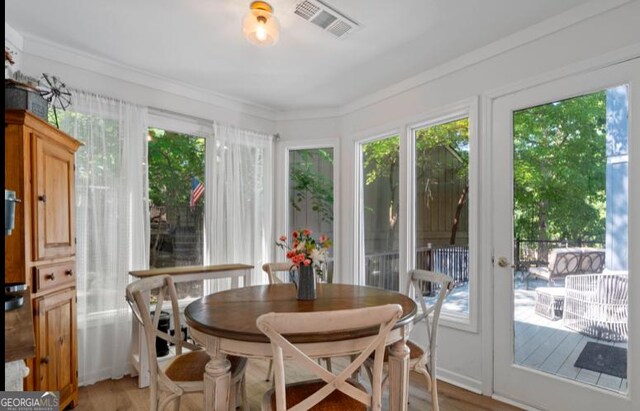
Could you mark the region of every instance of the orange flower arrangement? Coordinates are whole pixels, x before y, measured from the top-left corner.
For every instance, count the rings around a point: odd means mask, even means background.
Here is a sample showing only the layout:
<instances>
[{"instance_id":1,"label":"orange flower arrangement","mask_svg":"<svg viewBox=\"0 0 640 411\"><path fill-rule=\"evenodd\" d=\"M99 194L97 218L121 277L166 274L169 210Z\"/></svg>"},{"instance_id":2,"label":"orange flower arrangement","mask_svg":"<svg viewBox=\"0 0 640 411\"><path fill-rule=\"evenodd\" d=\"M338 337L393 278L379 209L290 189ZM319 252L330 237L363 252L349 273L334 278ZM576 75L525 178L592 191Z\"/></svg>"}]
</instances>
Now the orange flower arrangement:
<instances>
[{"instance_id":1,"label":"orange flower arrangement","mask_svg":"<svg viewBox=\"0 0 640 411\"><path fill-rule=\"evenodd\" d=\"M332 244L330 239L326 235L321 235L317 241L312 236L313 232L308 229L297 230L292 232L292 244L287 244L287 235L281 235L276 243L276 245L286 251L286 256L295 266L300 267L300 265L308 266L311 265L315 267L317 273L322 270L322 265L327 261L328 251Z\"/></svg>"}]
</instances>

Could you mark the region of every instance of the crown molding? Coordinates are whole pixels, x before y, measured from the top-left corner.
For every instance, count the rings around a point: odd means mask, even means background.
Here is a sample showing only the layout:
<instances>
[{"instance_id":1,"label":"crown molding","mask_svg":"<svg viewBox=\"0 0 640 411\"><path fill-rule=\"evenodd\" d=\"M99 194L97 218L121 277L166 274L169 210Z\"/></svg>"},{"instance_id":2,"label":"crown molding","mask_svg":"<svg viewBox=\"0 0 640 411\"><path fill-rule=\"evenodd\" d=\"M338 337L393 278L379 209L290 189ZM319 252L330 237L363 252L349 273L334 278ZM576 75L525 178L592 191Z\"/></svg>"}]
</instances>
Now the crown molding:
<instances>
[{"instance_id":1,"label":"crown molding","mask_svg":"<svg viewBox=\"0 0 640 411\"><path fill-rule=\"evenodd\" d=\"M292 110L280 111L276 113L274 120L279 121L294 121L318 119L326 119L340 117L341 114L339 108L335 107L323 107L321 108L315 108L296 110Z\"/></svg>"},{"instance_id":2,"label":"crown molding","mask_svg":"<svg viewBox=\"0 0 640 411\"><path fill-rule=\"evenodd\" d=\"M25 34L23 52L29 54L77 67L82 69L177 95L270 121L293 121L334 118L347 115L444 77L519 47L636 0L594 0L555 16L428 70L361 98L341 106L292 110L282 110L218 93L211 90L175 80L101 57L58 44L37 36ZM11 37L23 42L23 37L5 22L5 42Z\"/></svg>"},{"instance_id":3,"label":"crown molding","mask_svg":"<svg viewBox=\"0 0 640 411\"><path fill-rule=\"evenodd\" d=\"M431 82L492 58L529 43L557 32L636 0L594 0L590 2L568 10L558 15L545 20L473 51L460 56L450 61L390 86L340 107L339 112L341 116L347 115L405 92Z\"/></svg>"},{"instance_id":4,"label":"crown molding","mask_svg":"<svg viewBox=\"0 0 640 411\"><path fill-rule=\"evenodd\" d=\"M23 49L24 41L23 36L5 21L5 45L10 44L13 50L19 52Z\"/></svg>"},{"instance_id":5,"label":"crown molding","mask_svg":"<svg viewBox=\"0 0 640 411\"><path fill-rule=\"evenodd\" d=\"M143 70L50 41L40 37L25 33L23 53L51 60L110 77L155 89L238 112L273 122L276 112L273 108L219 93Z\"/></svg>"}]
</instances>

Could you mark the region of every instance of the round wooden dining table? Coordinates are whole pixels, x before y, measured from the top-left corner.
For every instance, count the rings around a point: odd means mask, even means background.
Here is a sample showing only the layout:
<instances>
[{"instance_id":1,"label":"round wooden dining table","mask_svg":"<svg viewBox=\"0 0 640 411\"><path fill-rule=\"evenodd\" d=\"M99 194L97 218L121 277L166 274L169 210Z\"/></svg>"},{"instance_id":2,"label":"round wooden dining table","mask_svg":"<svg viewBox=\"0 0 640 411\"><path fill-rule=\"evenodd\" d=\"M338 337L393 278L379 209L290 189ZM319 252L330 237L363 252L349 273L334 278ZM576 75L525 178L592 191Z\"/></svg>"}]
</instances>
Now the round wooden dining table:
<instances>
[{"instance_id":1,"label":"round wooden dining table","mask_svg":"<svg viewBox=\"0 0 640 411\"><path fill-rule=\"evenodd\" d=\"M403 310L402 316L389 335L386 343L390 346L389 367L390 411L407 410L409 369L408 370L409 350L406 343L418 307L412 299L403 294L378 288L353 285L320 283L317 287L317 299L308 301L296 300L296 287L292 284L280 284L253 286L228 290L208 295L189 304L185 310L185 317L193 338L204 347L211 358L205 369L204 382L204 410L227 411L232 404L229 393L231 388L230 362L226 359L227 355L266 359L273 358L269 338L257 329L256 320L260 315L271 312L300 312L327 311L369 307L388 304L399 304ZM290 339L309 355L320 357L351 355L348 341L376 334L379 330L375 328L348 332L308 334L298 334Z\"/></svg>"}]
</instances>

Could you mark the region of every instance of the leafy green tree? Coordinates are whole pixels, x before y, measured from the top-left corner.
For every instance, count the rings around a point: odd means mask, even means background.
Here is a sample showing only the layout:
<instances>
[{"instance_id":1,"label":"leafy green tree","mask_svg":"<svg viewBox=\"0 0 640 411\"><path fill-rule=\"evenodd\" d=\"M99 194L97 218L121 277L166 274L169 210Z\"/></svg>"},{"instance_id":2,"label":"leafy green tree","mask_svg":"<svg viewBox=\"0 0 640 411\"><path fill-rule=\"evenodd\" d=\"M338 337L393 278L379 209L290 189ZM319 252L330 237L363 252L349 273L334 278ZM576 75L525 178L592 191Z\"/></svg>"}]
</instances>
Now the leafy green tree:
<instances>
[{"instance_id":1,"label":"leafy green tree","mask_svg":"<svg viewBox=\"0 0 640 411\"><path fill-rule=\"evenodd\" d=\"M450 244L455 245L462 211L467 201L469 188L468 179L469 151L469 121L467 117L458 120L423 128L416 131L416 182L420 185L419 192L423 193L425 207L428 208L431 200L431 184L437 184L459 182L462 188L458 194L458 199L451 226ZM436 152L443 150L449 153L445 156L435 156ZM447 175L450 171L453 175Z\"/></svg>"},{"instance_id":2,"label":"leafy green tree","mask_svg":"<svg viewBox=\"0 0 640 411\"><path fill-rule=\"evenodd\" d=\"M149 134L150 138L148 143L149 199L153 206L164 206L168 209L183 208L189 205L192 178L197 177L204 185L205 151L205 140L184 134L166 131L161 129L149 128Z\"/></svg>"},{"instance_id":3,"label":"leafy green tree","mask_svg":"<svg viewBox=\"0 0 640 411\"><path fill-rule=\"evenodd\" d=\"M514 182L515 234L517 238L540 239L565 239L573 241L603 240L605 230L606 186L606 98L605 91L521 110L514 114Z\"/></svg>"},{"instance_id":4,"label":"leafy green tree","mask_svg":"<svg viewBox=\"0 0 640 411\"><path fill-rule=\"evenodd\" d=\"M186 222L181 219L190 202L192 179L196 176L204 185L205 153L205 140L189 135L150 128L148 142L149 199L153 211L159 211L159 215L152 215L152 219L158 216L157 225L152 223L152 231L150 264L153 268L157 265L160 249L163 243L162 237L174 228L181 226ZM193 216L194 220L202 216L202 201L199 201ZM166 223L163 222L163 213L166 217ZM184 288L180 288L179 293L185 292ZM187 214L187 219L191 218L191 214Z\"/></svg>"},{"instance_id":5,"label":"leafy green tree","mask_svg":"<svg viewBox=\"0 0 640 411\"><path fill-rule=\"evenodd\" d=\"M370 142L363 145L363 168L365 172L364 181L365 185L370 185L381 179L385 180L383 186L387 188L389 201L388 210L388 222L386 238L386 249L390 251L393 247L398 217L399 203L398 199L399 193L399 157L400 141L399 136L394 136ZM369 212L375 213L374 209L365 205L365 210Z\"/></svg>"},{"instance_id":6,"label":"leafy green tree","mask_svg":"<svg viewBox=\"0 0 640 411\"><path fill-rule=\"evenodd\" d=\"M333 205L334 201L333 188L333 181L329 177L322 174L317 171L317 165L323 162L333 165L333 154L331 150L319 148L321 149L303 149L295 151L296 157L290 164L290 170L289 174L290 182L290 188L292 192L290 196L290 204L297 212L302 210L301 204L309 201L311 205L311 209L318 213L322 221L329 223L333 221Z\"/></svg>"},{"instance_id":7,"label":"leafy green tree","mask_svg":"<svg viewBox=\"0 0 640 411\"><path fill-rule=\"evenodd\" d=\"M469 151L468 118L423 128L417 131L415 143L416 151L416 180L418 185L417 189L424 207L428 208L433 199L431 187L435 184L442 184L444 181L438 181L444 168L453 168L453 176L442 177L462 182L463 188L459 194L459 198L451 225L451 234L450 243L455 244L461 214L468 197L468 171ZM397 221L398 210L399 160L400 141L399 136L374 141L363 145L363 164L365 172L364 181L367 186L381 179L387 180L384 186L388 187L390 202L389 207L390 215L387 240L388 248L392 244L395 225ZM440 156L434 155L444 149L448 155ZM453 160L453 165L449 163L445 164L440 159Z\"/></svg>"}]
</instances>

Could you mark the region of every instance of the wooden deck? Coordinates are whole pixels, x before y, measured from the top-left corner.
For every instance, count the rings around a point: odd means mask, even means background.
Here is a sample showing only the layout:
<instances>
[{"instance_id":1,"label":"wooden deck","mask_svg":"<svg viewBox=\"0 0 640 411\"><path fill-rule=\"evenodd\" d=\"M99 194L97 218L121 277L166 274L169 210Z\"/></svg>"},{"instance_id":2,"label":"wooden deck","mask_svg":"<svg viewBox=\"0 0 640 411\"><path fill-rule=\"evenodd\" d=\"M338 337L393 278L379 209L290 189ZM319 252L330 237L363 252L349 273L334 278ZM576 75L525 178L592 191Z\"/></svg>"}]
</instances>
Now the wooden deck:
<instances>
[{"instance_id":1,"label":"wooden deck","mask_svg":"<svg viewBox=\"0 0 640 411\"><path fill-rule=\"evenodd\" d=\"M590 341L627 348L627 343L614 343L593 338L586 336L564 327L562 319L552 321L534 313L535 299L535 287L548 287L547 281L531 279L528 285L521 279L517 277L514 297L515 343L515 360L516 364L599 387L623 393L627 392L627 380L617 377L572 366L589 340ZM443 305L443 309L463 314L468 312L468 285L463 285L455 288Z\"/></svg>"},{"instance_id":2,"label":"wooden deck","mask_svg":"<svg viewBox=\"0 0 640 411\"><path fill-rule=\"evenodd\" d=\"M619 392L627 392L627 380L617 377L573 366L586 344L590 341L627 348L627 342L616 343L600 340L586 336L564 327L561 319L555 321L549 320L539 315L534 312L535 296L535 290L518 289L515 293L515 310L514 314L515 326L514 334L515 338L515 363L520 365L584 383Z\"/></svg>"}]
</instances>

